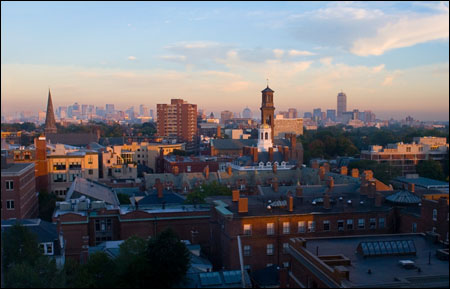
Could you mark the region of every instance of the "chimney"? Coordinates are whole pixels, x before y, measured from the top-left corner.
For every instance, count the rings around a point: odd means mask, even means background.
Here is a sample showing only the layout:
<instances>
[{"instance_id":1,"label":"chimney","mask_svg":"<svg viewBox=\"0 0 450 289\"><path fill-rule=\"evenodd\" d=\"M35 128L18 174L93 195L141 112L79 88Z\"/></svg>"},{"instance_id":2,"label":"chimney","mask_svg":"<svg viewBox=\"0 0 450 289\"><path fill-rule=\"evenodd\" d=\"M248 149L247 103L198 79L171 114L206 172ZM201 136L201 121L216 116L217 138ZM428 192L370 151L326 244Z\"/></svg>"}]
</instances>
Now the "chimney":
<instances>
[{"instance_id":1,"label":"chimney","mask_svg":"<svg viewBox=\"0 0 450 289\"><path fill-rule=\"evenodd\" d=\"M291 196L289 196L288 199L288 208L289 212L293 212L294 198Z\"/></svg>"},{"instance_id":2,"label":"chimney","mask_svg":"<svg viewBox=\"0 0 450 289\"><path fill-rule=\"evenodd\" d=\"M368 197L371 198L375 198L376 190L376 181L369 181L368 184Z\"/></svg>"},{"instance_id":3,"label":"chimney","mask_svg":"<svg viewBox=\"0 0 450 289\"><path fill-rule=\"evenodd\" d=\"M331 208L330 203L330 197L328 193L325 193L324 197L323 198L323 205L325 209L329 209Z\"/></svg>"},{"instance_id":4,"label":"chimney","mask_svg":"<svg viewBox=\"0 0 450 289\"><path fill-rule=\"evenodd\" d=\"M253 162L256 163L258 162L258 148L256 147L252 147Z\"/></svg>"},{"instance_id":5,"label":"chimney","mask_svg":"<svg viewBox=\"0 0 450 289\"><path fill-rule=\"evenodd\" d=\"M315 160L312 164L312 168L315 169L319 169L319 163L316 161Z\"/></svg>"},{"instance_id":6,"label":"chimney","mask_svg":"<svg viewBox=\"0 0 450 289\"><path fill-rule=\"evenodd\" d=\"M230 165L229 167L228 165L227 170L228 175L232 175L232 169Z\"/></svg>"},{"instance_id":7,"label":"chimney","mask_svg":"<svg viewBox=\"0 0 450 289\"><path fill-rule=\"evenodd\" d=\"M323 181L325 177L325 168L322 166L320 166L319 171L319 176L321 181Z\"/></svg>"},{"instance_id":8,"label":"chimney","mask_svg":"<svg viewBox=\"0 0 450 289\"><path fill-rule=\"evenodd\" d=\"M217 131L216 136L217 138L221 138L221 127L219 124L217 127Z\"/></svg>"},{"instance_id":9,"label":"chimney","mask_svg":"<svg viewBox=\"0 0 450 289\"><path fill-rule=\"evenodd\" d=\"M248 213L248 198L239 198L238 201L238 213Z\"/></svg>"},{"instance_id":10,"label":"chimney","mask_svg":"<svg viewBox=\"0 0 450 289\"><path fill-rule=\"evenodd\" d=\"M269 156L269 160L272 164L274 158L273 157L274 150L273 147L269 147L269 151L268 152Z\"/></svg>"},{"instance_id":11,"label":"chimney","mask_svg":"<svg viewBox=\"0 0 450 289\"><path fill-rule=\"evenodd\" d=\"M367 180L367 181L372 179L373 177L373 171L369 170L365 170L363 173L364 175L364 179Z\"/></svg>"},{"instance_id":12,"label":"chimney","mask_svg":"<svg viewBox=\"0 0 450 289\"><path fill-rule=\"evenodd\" d=\"M163 198L163 185L160 180L159 178L157 179L156 180L155 184L157 191L158 197L159 199Z\"/></svg>"},{"instance_id":13,"label":"chimney","mask_svg":"<svg viewBox=\"0 0 450 289\"><path fill-rule=\"evenodd\" d=\"M342 166L340 170L340 174L343 175L347 175L348 174L348 170L347 166Z\"/></svg>"},{"instance_id":14,"label":"chimney","mask_svg":"<svg viewBox=\"0 0 450 289\"><path fill-rule=\"evenodd\" d=\"M272 182L272 187L275 192L278 192L278 180L276 179L275 178Z\"/></svg>"},{"instance_id":15,"label":"chimney","mask_svg":"<svg viewBox=\"0 0 450 289\"><path fill-rule=\"evenodd\" d=\"M275 174L277 173L277 165L275 162L273 166L272 167L274 175Z\"/></svg>"},{"instance_id":16,"label":"chimney","mask_svg":"<svg viewBox=\"0 0 450 289\"><path fill-rule=\"evenodd\" d=\"M174 166L172 169L174 175L177 176L178 176L179 172L179 170L178 166Z\"/></svg>"},{"instance_id":17,"label":"chimney","mask_svg":"<svg viewBox=\"0 0 450 289\"><path fill-rule=\"evenodd\" d=\"M303 197L303 188L299 185L297 185L296 190L296 197Z\"/></svg>"},{"instance_id":18,"label":"chimney","mask_svg":"<svg viewBox=\"0 0 450 289\"><path fill-rule=\"evenodd\" d=\"M408 191L413 192L414 194L415 190L415 184L413 183L409 183L408 186Z\"/></svg>"},{"instance_id":19,"label":"chimney","mask_svg":"<svg viewBox=\"0 0 450 289\"><path fill-rule=\"evenodd\" d=\"M207 165L204 170L205 178L208 179L209 179L209 165Z\"/></svg>"},{"instance_id":20,"label":"chimney","mask_svg":"<svg viewBox=\"0 0 450 289\"><path fill-rule=\"evenodd\" d=\"M284 146L283 149L283 157L285 162L288 162L289 160L289 148L288 146Z\"/></svg>"},{"instance_id":21,"label":"chimney","mask_svg":"<svg viewBox=\"0 0 450 289\"><path fill-rule=\"evenodd\" d=\"M378 192L377 194L376 192L375 199L375 207L381 207L383 202L383 196L382 194Z\"/></svg>"},{"instance_id":22,"label":"chimney","mask_svg":"<svg viewBox=\"0 0 450 289\"><path fill-rule=\"evenodd\" d=\"M351 172L351 176L355 178L359 178L359 170L357 168L353 168Z\"/></svg>"},{"instance_id":23,"label":"chimney","mask_svg":"<svg viewBox=\"0 0 450 289\"><path fill-rule=\"evenodd\" d=\"M232 190L232 201L234 202L238 202L239 200L240 195L240 191L238 190Z\"/></svg>"},{"instance_id":24,"label":"chimney","mask_svg":"<svg viewBox=\"0 0 450 289\"><path fill-rule=\"evenodd\" d=\"M296 134L291 134L289 135L291 147L293 150L296 146Z\"/></svg>"},{"instance_id":25,"label":"chimney","mask_svg":"<svg viewBox=\"0 0 450 289\"><path fill-rule=\"evenodd\" d=\"M334 181L333 177L330 176L327 181L327 185L329 189L330 192L333 188L334 186Z\"/></svg>"}]
</instances>

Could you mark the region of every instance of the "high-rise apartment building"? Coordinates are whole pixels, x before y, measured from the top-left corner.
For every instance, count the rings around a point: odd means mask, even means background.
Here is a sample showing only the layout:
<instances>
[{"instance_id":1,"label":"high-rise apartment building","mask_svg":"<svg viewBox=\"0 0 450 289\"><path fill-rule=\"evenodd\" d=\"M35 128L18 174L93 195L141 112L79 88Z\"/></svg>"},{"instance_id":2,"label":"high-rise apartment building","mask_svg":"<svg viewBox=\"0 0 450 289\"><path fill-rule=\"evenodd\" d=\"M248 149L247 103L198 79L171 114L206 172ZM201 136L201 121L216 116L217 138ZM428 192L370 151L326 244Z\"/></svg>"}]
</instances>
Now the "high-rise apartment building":
<instances>
[{"instance_id":1,"label":"high-rise apartment building","mask_svg":"<svg viewBox=\"0 0 450 289\"><path fill-rule=\"evenodd\" d=\"M294 108L289 108L288 111L288 118L297 118L297 116L298 114L296 109Z\"/></svg>"},{"instance_id":2,"label":"high-rise apartment building","mask_svg":"<svg viewBox=\"0 0 450 289\"><path fill-rule=\"evenodd\" d=\"M106 113L114 113L115 109L114 104L106 104Z\"/></svg>"},{"instance_id":3,"label":"high-rise apartment building","mask_svg":"<svg viewBox=\"0 0 450 289\"><path fill-rule=\"evenodd\" d=\"M326 118L332 121L336 121L336 110L332 109L328 109L326 113Z\"/></svg>"},{"instance_id":4,"label":"high-rise apartment building","mask_svg":"<svg viewBox=\"0 0 450 289\"><path fill-rule=\"evenodd\" d=\"M221 123L224 124L225 124L227 120L231 120L233 117L233 112L226 110L221 112Z\"/></svg>"},{"instance_id":5,"label":"high-rise apartment building","mask_svg":"<svg viewBox=\"0 0 450 289\"><path fill-rule=\"evenodd\" d=\"M171 99L171 104L157 104L157 135L170 139L175 139L180 142L184 142L191 143L196 141L197 127L197 104L189 104L188 102L181 99Z\"/></svg>"},{"instance_id":6,"label":"high-rise apartment building","mask_svg":"<svg viewBox=\"0 0 450 289\"><path fill-rule=\"evenodd\" d=\"M346 112L347 108L347 98L345 93L341 92L337 94L337 117L341 117L344 112Z\"/></svg>"}]
</instances>

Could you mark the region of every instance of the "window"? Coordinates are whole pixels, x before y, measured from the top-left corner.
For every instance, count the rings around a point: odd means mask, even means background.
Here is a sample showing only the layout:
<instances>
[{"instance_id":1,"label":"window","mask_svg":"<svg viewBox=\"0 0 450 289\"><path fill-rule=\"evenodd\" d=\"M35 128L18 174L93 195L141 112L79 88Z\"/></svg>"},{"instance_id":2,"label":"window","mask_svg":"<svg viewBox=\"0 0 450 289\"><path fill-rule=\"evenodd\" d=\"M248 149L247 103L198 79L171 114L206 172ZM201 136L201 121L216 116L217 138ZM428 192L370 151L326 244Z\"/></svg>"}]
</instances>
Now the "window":
<instances>
[{"instance_id":1,"label":"window","mask_svg":"<svg viewBox=\"0 0 450 289\"><path fill-rule=\"evenodd\" d=\"M353 228L353 220L352 219L348 219L347 222L347 228L348 230L352 230Z\"/></svg>"},{"instance_id":2,"label":"window","mask_svg":"<svg viewBox=\"0 0 450 289\"><path fill-rule=\"evenodd\" d=\"M287 254L288 253L289 243L283 243L283 254Z\"/></svg>"},{"instance_id":3,"label":"window","mask_svg":"<svg viewBox=\"0 0 450 289\"><path fill-rule=\"evenodd\" d=\"M89 156L88 159L88 164L93 164L93 160L92 156Z\"/></svg>"},{"instance_id":4,"label":"window","mask_svg":"<svg viewBox=\"0 0 450 289\"><path fill-rule=\"evenodd\" d=\"M358 229L364 229L365 227L365 219L358 219Z\"/></svg>"},{"instance_id":5,"label":"window","mask_svg":"<svg viewBox=\"0 0 450 289\"><path fill-rule=\"evenodd\" d=\"M265 140L268 140L268 132L265 132Z\"/></svg>"},{"instance_id":6,"label":"window","mask_svg":"<svg viewBox=\"0 0 450 289\"><path fill-rule=\"evenodd\" d=\"M283 234L289 234L290 232L290 223L288 222L283 222Z\"/></svg>"},{"instance_id":7,"label":"window","mask_svg":"<svg viewBox=\"0 0 450 289\"><path fill-rule=\"evenodd\" d=\"M299 221L298 224L298 233L304 233L306 230L306 226L304 221Z\"/></svg>"},{"instance_id":8,"label":"window","mask_svg":"<svg viewBox=\"0 0 450 289\"><path fill-rule=\"evenodd\" d=\"M416 233L417 231L417 223L412 223L412 233Z\"/></svg>"},{"instance_id":9,"label":"window","mask_svg":"<svg viewBox=\"0 0 450 289\"><path fill-rule=\"evenodd\" d=\"M14 182L11 180L7 180L6 183L6 190L13 190L14 188Z\"/></svg>"},{"instance_id":10,"label":"window","mask_svg":"<svg viewBox=\"0 0 450 289\"><path fill-rule=\"evenodd\" d=\"M268 256L270 256L274 254L274 245L272 244L267 244L267 248L266 252Z\"/></svg>"},{"instance_id":11,"label":"window","mask_svg":"<svg viewBox=\"0 0 450 289\"><path fill-rule=\"evenodd\" d=\"M93 175L93 170L91 169L89 169L88 172L89 175Z\"/></svg>"},{"instance_id":12,"label":"window","mask_svg":"<svg viewBox=\"0 0 450 289\"><path fill-rule=\"evenodd\" d=\"M379 225L378 223L379 229L384 229L385 225L385 218L379 218Z\"/></svg>"},{"instance_id":13,"label":"window","mask_svg":"<svg viewBox=\"0 0 450 289\"><path fill-rule=\"evenodd\" d=\"M95 230L100 232L111 231L112 231L112 220L110 219L99 219L95 220Z\"/></svg>"},{"instance_id":14,"label":"window","mask_svg":"<svg viewBox=\"0 0 450 289\"><path fill-rule=\"evenodd\" d=\"M14 210L14 200L7 200L6 203L6 205L7 203L6 208L10 210Z\"/></svg>"},{"instance_id":15,"label":"window","mask_svg":"<svg viewBox=\"0 0 450 289\"><path fill-rule=\"evenodd\" d=\"M344 231L344 220L339 220L337 221L338 225L338 231Z\"/></svg>"},{"instance_id":16,"label":"window","mask_svg":"<svg viewBox=\"0 0 450 289\"><path fill-rule=\"evenodd\" d=\"M54 182L65 182L67 181L66 174L54 174L53 179Z\"/></svg>"},{"instance_id":17,"label":"window","mask_svg":"<svg viewBox=\"0 0 450 289\"><path fill-rule=\"evenodd\" d=\"M244 256L251 256L251 246L249 245L244 245Z\"/></svg>"},{"instance_id":18,"label":"window","mask_svg":"<svg viewBox=\"0 0 450 289\"><path fill-rule=\"evenodd\" d=\"M376 218L370 218L369 227L371 229L376 229Z\"/></svg>"},{"instance_id":19,"label":"window","mask_svg":"<svg viewBox=\"0 0 450 289\"><path fill-rule=\"evenodd\" d=\"M324 220L326 221L323 221L323 230L325 231L329 231L330 229L330 222L328 220Z\"/></svg>"},{"instance_id":20,"label":"window","mask_svg":"<svg viewBox=\"0 0 450 289\"><path fill-rule=\"evenodd\" d=\"M273 235L274 233L274 223L267 223L267 235Z\"/></svg>"},{"instance_id":21,"label":"window","mask_svg":"<svg viewBox=\"0 0 450 289\"><path fill-rule=\"evenodd\" d=\"M70 162L69 165L69 169L80 170L81 168L81 163L77 162Z\"/></svg>"},{"instance_id":22,"label":"window","mask_svg":"<svg viewBox=\"0 0 450 289\"><path fill-rule=\"evenodd\" d=\"M411 152L411 147L407 147L406 150L406 152Z\"/></svg>"},{"instance_id":23,"label":"window","mask_svg":"<svg viewBox=\"0 0 450 289\"><path fill-rule=\"evenodd\" d=\"M284 268L288 268L289 266L289 262L283 262L283 266Z\"/></svg>"},{"instance_id":24,"label":"window","mask_svg":"<svg viewBox=\"0 0 450 289\"><path fill-rule=\"evenodd\" d=\"M55 162L53 165L53 170L65 170L66 168L66 164L62 162Z\"/></svg>"},{"instance_id":25,"label":"window","mask_svg":"<svg viewBox=\"0 0 450 289\"><path fill-rule=\"evenodd\" d=\"M244 229L244 235L251 235L252 233L252 231L251 224L244 224L243 231Z\"/></svg>"},{"instance_id":26,"label":"window","mask_svg":"<svg viewBox=\"0 0 450 289\"><path fill-rule=\"evenodd\" d=\"M191 172L191 166L187 166L187 172Z\"/></svg>"},{"instance_id":27,"label":"window","mask_svg":"<svg viewBox=\"0 0 450 289\"><path fill-rule=\"evenodd\" d=\"M315 221L308 221L308 232L315 232Z\"/></svg>"},{"instance_id":28,"label":"window","mask_svg":"<svg viewBox=\"0 0 450 289\"><path fill-rule=\"evenodd\" d=\"M45 248L46 248L46 252L45 255L53 255L53 243L46 243Z\"/></svg>"},{"instance_id":29,"label":"window","mask_svg":"<svg viewBox=\"0 0 450 289\"><path fill-rule=\"evenodd\" d=\"M266 267L269 267L273 265L273 263L268 263L267 262Z\"/></svg>"},{"instance_id":30,"label":"window","mask_svg":"<svg viewBox=\"0 0 450 289\"><path fill-rule=\"evenodd\" d=\"M437 221L437 209L433 209L432 215L433 221Z\"/></svg>"}]
</instances>

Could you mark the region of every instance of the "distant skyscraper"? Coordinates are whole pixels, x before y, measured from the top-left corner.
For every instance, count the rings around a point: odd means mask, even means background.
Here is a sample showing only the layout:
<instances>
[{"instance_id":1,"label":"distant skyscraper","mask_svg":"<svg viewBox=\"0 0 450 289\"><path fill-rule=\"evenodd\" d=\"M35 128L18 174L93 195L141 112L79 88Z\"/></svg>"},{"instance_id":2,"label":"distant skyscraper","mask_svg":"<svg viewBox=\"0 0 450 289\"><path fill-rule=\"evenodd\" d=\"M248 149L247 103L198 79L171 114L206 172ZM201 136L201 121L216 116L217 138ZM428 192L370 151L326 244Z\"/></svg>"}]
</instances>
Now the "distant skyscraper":
<instances>
[{"instance_id":1,"label":"distant skyscraper","mask_svg":"<svg viewBox=\"0 0 450 289\"><path fill-rule=\"evenodd\" d=\"M153 109L150 109L150 116L153 120L154 118L154 113Z\"/></svg>"},{"instance_id":2,"label":"distant skyscraper","mask_svg":"<svg viewBox=\"0 0 450 289\"><path fill-rule=\"evenodd\" d=\"M115 110L114 105L115 104L106 104L106 113L114 113Z\"/></svg>"},{"instance_id":3,"label":"distant skyscraper","mask_svg":"<svg viewBox=\"0 0 450 289\"><path fill-rule=\"evenodd\" d=\"M46 115L45 126L45 130L44 128L45 134L56 133L57 133L56 123L54 114L52 100L50 90L49 88L48 101Z\"/></svg>"},{"instance_id":4,"label":"distant skyscraper","mask_svg":"<svg viewBox=\"0 0 450 289\"><path fill-rule=\"evenodd\" d=\"M149 111L148 107L142 104L139 107L139 112L140 116L148 117L149 115Z\"/></svg>"},{"instance_id":5,"label":"distant skyscraper","mask_svg":"<svg viewBox=\"0 0 450 289\"><path fill-rule=\"evenodd\" d=\"M347 111L347 98L345 93L341 92L339 92L337 98L337 117L341 117L343 113Z\"/></svg>"},{"instance_id":6,"label":"distant skyscraper","mask_svg":"<svg viewBox=\"0 0 450 289\"><path fill-rule=\"evenodd\" d=\"M310 112L305 112L304 114L304 118L312 118L312 113Z\"/></svg>"},{"instance_id":7,"label":"distant skyscraper","mask_svg":"<svg viewBox=\"0 0 450 289\"><path fill-rule=\"evenodd\" d=\"M294 108L289 108L288 111L288 118L297 118L297 110Z\"/></svg>"},{"instance_id":8,"label":"distant skyscraper","mask_svg":"<svg viewBox=\"0 0 450 289\"><path fill-rule=\"evenodd\" d=\"M221 123L224 124L225 124L227 120L231 120L233 117L233 112L226 110L221 112Z\"/></svg>"},{"instance_id":9,"label":"distant skyscraper","mask_svg":"<svg viewBox=\"0 0 450 289\"><path fill-rule=\"evenodd\" d=\"M243 118L252 118L252 114L251 110L247 107L243 110L242 116L243 114Z\"/></svg>"},{"instance_id":10,"label":"distant skyscraper","mask_svg":"<svg viewBox=\"0 0 450 289\"><path fill-rule=\"evenodd\" d=\"M332 121L336 121L336 110L332 109L328 109L327 112L326 118Z\"/></svg>"},{"instance_id":11,"label":"distant skyscraper","mask_svg":"<svg viewBox=\"0 0 450 289\"><path fill-rule=\"evenodd\" d=\"M317 121L322 119L322 115L321 108L315 108L317 109L313 109L313 118Z\"/></svg>"}]
</instances>

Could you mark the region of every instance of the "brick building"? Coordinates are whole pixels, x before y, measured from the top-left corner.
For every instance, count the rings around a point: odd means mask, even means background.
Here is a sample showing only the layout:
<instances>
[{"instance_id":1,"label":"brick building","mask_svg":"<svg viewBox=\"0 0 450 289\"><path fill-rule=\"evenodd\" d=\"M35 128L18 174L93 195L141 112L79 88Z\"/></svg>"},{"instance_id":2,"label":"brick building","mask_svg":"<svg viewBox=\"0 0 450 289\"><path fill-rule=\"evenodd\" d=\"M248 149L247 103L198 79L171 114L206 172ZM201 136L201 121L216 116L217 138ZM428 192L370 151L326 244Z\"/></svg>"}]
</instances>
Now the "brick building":
<instances>
[{"instance_id":1,"label":"brick building","mask_svg":"<svg viewBox=\"0 0 450 289\"><path fill-rule=\"evenodd\" d=\"M170 104L157 104L157 135L165 138L178 140L180 142L187 142L187 149L191 148L191 144L196 143L197 131L197 104L189 104L188 102L181 99L172 99Z\"/></svg>"},{"instance_id":2,"label":"brick building","mask_svg":"<svg viewBox=\"0 0 450 289\"><path fill-rule=\"evenodd\" d=\"M86 261L89 246L95 246L104 241L119 240L125 240L134 235L145 238L153 236L170 227L176 232L180 239L190 240L192 244L200 244L204 250L208 252L210 236L209 229L210 210L208 206L194 206L171 202L172 194L161 186L149 193L145 201L134 203L134 205L119 205L114 192L107 187L91 180L77 178L71 187L64 202L59 202L53 216L53 221L57 223L66 238L66 256L82 262Z\"/></svg>"},{"instance_id":3,"label":"brick building","mask_svg":"<svg viewBox=\"0 0 450 289\"><path fill-rule=\"evenodd\" d=\"M35 163L22 163L8 164L2 155L1 176L1 220L14 219L18 219L37 218L39 211L39 206L35 183Z\"/></svg>"}]
</instances>

